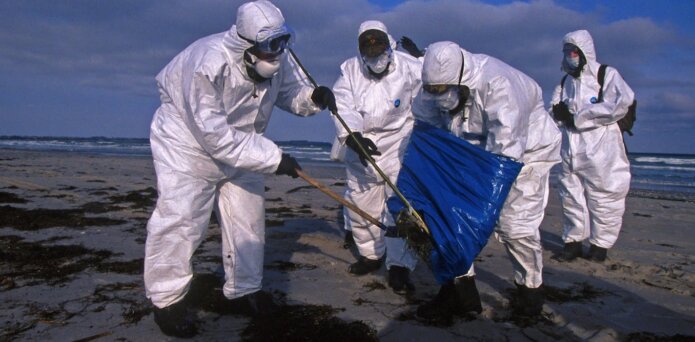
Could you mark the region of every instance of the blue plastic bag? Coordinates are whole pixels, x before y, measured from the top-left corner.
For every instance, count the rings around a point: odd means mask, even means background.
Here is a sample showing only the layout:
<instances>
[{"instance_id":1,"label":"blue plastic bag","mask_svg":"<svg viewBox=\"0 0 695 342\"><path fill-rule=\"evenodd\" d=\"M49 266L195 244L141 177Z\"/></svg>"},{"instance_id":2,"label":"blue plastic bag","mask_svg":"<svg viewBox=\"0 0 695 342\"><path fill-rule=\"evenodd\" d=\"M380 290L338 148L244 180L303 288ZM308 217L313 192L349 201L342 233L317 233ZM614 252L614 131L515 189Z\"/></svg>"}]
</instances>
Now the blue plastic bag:
<instances>
[{"instance_id":1,"label":"blue plastic bag","mask_svg":"<svg viewBox=\"0 0 695 342\"><path fill-rule=\"evenodd\" d=\"M431 263L435 277L439 283L444 283L466 273L477 256L484 247L493 231L508 193L523 165L509 158L493 154L471 144L446 131L417 120L412 134L397 181L398 188L416 210L424 212L424 220L430 230L433 243ZM390 212L395 218L405 206L397 196L388 199L387 204Z\"/></svg>"}]
</instances>

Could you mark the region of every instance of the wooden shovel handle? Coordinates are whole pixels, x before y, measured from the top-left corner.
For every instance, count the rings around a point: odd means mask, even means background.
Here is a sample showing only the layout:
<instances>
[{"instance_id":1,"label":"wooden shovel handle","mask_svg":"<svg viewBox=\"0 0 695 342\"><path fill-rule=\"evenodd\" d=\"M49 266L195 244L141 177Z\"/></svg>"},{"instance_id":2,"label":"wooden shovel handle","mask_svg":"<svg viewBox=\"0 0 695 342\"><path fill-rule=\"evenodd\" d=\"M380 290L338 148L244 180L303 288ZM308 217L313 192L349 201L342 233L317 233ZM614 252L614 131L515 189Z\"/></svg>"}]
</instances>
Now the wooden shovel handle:
<instances>
[{"instance_id":1,"label":"wooden shovel handle","mask_svg":"<svg viewBox=\"0 0 695 342\"><path fill-rule=\"evenodd\" d=\"M326 186L309 176L301 170L296 170L298 176L327 195L340 203L368 221L373 224L385 230L386 228L382 223L350 202L349 202Z\"/></svg>"}]
</instances>

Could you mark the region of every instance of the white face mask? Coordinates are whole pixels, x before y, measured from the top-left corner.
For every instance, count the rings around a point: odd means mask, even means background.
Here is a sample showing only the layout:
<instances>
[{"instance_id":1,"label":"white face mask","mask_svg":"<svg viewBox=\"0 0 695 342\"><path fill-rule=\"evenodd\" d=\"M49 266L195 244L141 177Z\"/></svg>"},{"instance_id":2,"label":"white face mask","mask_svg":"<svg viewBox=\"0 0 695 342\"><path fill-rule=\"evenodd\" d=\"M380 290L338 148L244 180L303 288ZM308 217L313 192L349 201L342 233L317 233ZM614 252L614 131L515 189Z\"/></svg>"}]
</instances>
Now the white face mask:
<instances>
[{"instance_id":1,"label":"white face mask","mask_svg":"<svg viewBox=\"0 0 695 342\"><path fill-rule=\"evenodd\" d=\"M256 71L261 77L268 78L272 78L279 70L281 65L279 58L278 60L270 61L261 60L257 61L254 67Z\"/></svg>"},{"instance_id":2,"label":"white face mask","mask_svg":"<svg viewBox=\"0 0 695 342\"><path fill-rule=\"evenodd\" d=\"M567 56L565 58L567 65L573 69L577 69L579 65L580 61L580 57L579 56L575 57Z\"/></svg>"},{"instance_id":3,"label":"white face mask","mask_svg":"<svg viewBox=\"0 0 695 342\"><path fill-rule=\"evenodd\" d=\"M447 111L456 108L459 102L459 95L456 87L452 87L445 92L444 94L438 95L434 97L435 104L440 108Z\"/></svg>"},{"instance_id":4,"label":"white face mask","mask_svg":"<svg viewBox=\"0 0 695 342\"><path fill-rule=\"evenodd\" d=\"M388 51L378 56L373 58L363 57L363 60L367 67L374 73L379 74L386 70L391 60L391 55Z\"/></svg>"},{"instance_id":5,"label":"white face mask","mask_svg":"<svg viewBox=\"0 0 695 342\"><path fill-rule=\"evenodd\" d=\"M261 59L256 56L252 54L248 54L251 58L251 62L246 62L247 65L255 70L258 75L264 78L269 79L273 77L279 70L281 66L281 60L284 53L273 60L269 61Z\"/></svg>"}]
</instances>

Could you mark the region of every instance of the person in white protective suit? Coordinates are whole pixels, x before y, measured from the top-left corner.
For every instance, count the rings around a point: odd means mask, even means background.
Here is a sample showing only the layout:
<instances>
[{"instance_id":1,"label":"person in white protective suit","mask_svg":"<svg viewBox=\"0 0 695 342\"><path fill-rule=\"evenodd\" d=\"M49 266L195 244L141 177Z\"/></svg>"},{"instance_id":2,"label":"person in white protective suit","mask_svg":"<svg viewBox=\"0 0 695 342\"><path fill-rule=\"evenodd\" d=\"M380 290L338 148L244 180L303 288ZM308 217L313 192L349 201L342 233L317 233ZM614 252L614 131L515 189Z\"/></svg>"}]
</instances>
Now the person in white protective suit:
<instances>
[{"instance_id":1,"label":"person in white protective suit","mask_svg":"<svg viewBox=\"0 0 695 342\"><path fill-rule=\"evenodd\" d=\"M634 94L615 68L608 67L605 73L602 102L596 101L600 88L598 78L599 66L592 38L587 30L579 30L567 34L563 39L563 53L562 70L572 77L563 78L564 84L556 88L551 101L554 116L562 128L562 170L560 174L560 193L563 209L563 251L557 256L560 261L569 261L582 256L582 241L589 237L590 248L586 258L600 262L605 260L608 249L614 245L619 234L631 177L627 155L618 121L626 114L634 99Z\"/></svg>"},{"instance_id":2,"label":"person in white protective suit","mask_svg":"<svg viewBox=\"0 0 695 342\"><path fill-rule=\"evenodd\" d=\"M302 116L313 114L326 107L336 108L331 90L326 87L312 88L285 51L292 37L280 10L267 0L244 3L238 8L236 23L230 30L199 39L176 56L157 76L161 102L152 120L150 138L159 195L155 209L148 223L144 267L146 295L154 305L155 320L164 334L188 338L196 334L196 327L184 299L192 280L191 257L201 242L214 209L220 222L225 280L223 291L231 306L253 315L276 312L279 308L269 293L261 290L264 249L264 174L283 174L297 177L296 169L301 169L296 161L263 135L274 106Z\"/></svg>"},{"instance_id":3,"label":"person in white protective suit","mask_svg":"<svg viewBox=\"0 0 695 342\"><path fill-rule=\"evenodd\" d=\"M341 75L333 86L339 113L358 141L390 180L395 184L409 135L412 131L414 121L411 106L421 87L421 62L405 53L395 50L396 44L389 35L386 26L378 21L371 20L361 23L358 32L359 55L346 60L341 66ZM413 252L405 245L405 239L386 237L384 231L348 209L344 211L346 227L352 230L352 234L360 256L347 270L358 276L380 269L384 254L389 275L388 283L396 293L404 294L415 289L408 276L416 266L417 260ZM347 173L347 182L345 198L387 226L395 226L394 221L387 209L386 200L394 193L374 168L368 164L365 156L338 119L334 117L338 141L348 147L344 157Z\"/></svg>"},{"instance_id":4,"label":"person in white protective suit","mask_svg":"<svg viewBox=\"0 0 695 342\"><path fill-rule=\"evenodd\" d=\"M504 245L513 264L514 280L518 290L512 303L514 314L533 316L541 313L543 301L542 290L542 251L539 229L548 197L550 168L560 161L560 131L544 107L541 89L533 79L499 60L487 55L470 53L452 42L437 42L426 48L422 71L423 90L414 107L415 118L451 131L455 135L487 151L513 159L524 164L504 204L495 232L497 239ZM463 315L472 312L480 313L482 308L474 277L474 269L472 265L469 270L461 270L461 276L443 285L434 300L420 306L417 311L418 316L427 319L451 319L452 315Z\"/></svg>"}]
</instances>

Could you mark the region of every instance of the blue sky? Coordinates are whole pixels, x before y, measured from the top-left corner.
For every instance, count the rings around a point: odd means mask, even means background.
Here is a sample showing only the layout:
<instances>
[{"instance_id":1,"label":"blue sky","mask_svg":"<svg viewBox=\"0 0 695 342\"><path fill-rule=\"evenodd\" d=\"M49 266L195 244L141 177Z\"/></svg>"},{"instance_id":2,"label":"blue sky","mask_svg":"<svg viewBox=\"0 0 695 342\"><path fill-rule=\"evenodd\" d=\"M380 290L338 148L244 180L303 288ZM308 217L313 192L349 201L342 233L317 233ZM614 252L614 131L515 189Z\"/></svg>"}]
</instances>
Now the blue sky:
<instances>
[{"instance_id":1,"label":"blue sky","mask_svg":"<svg viewBox=\"0 0 695 342\"><path fill-rule=\"evenodd\" d=\"M616 67L635 91L639 102L635 136L627 138L629 150L638 152L695 153L695 80L695 25L692 18L695 14L695 2L684 0L655 1L639 0L584 1L552 0L529 1L477 0L387 1L349 0L279 0L275 2L297 34L295 49L306 66L321 84L331 85L337 79L340 62L356 54L357 29L362 20L381 19L394 37L410 36L422 47L439 40L453 40L471 52L495 56L533 77L542 86L546 100L560 79L561 39L565 33L581 28L588 29L594 37L599 61ZM0 4L0 135L147 137L152 114L159 104L154 77L178 52L200 37L227 30L235 20L236 9L242 1L218 0L196 1L179 0L145 1L134 0L102 1L80 0L60 1L3 0ZM266 135L275 140L299 140L332 141L334 125L325 111L310 119L300 119L276 109Z\"/></svg>"}]
</instances>

